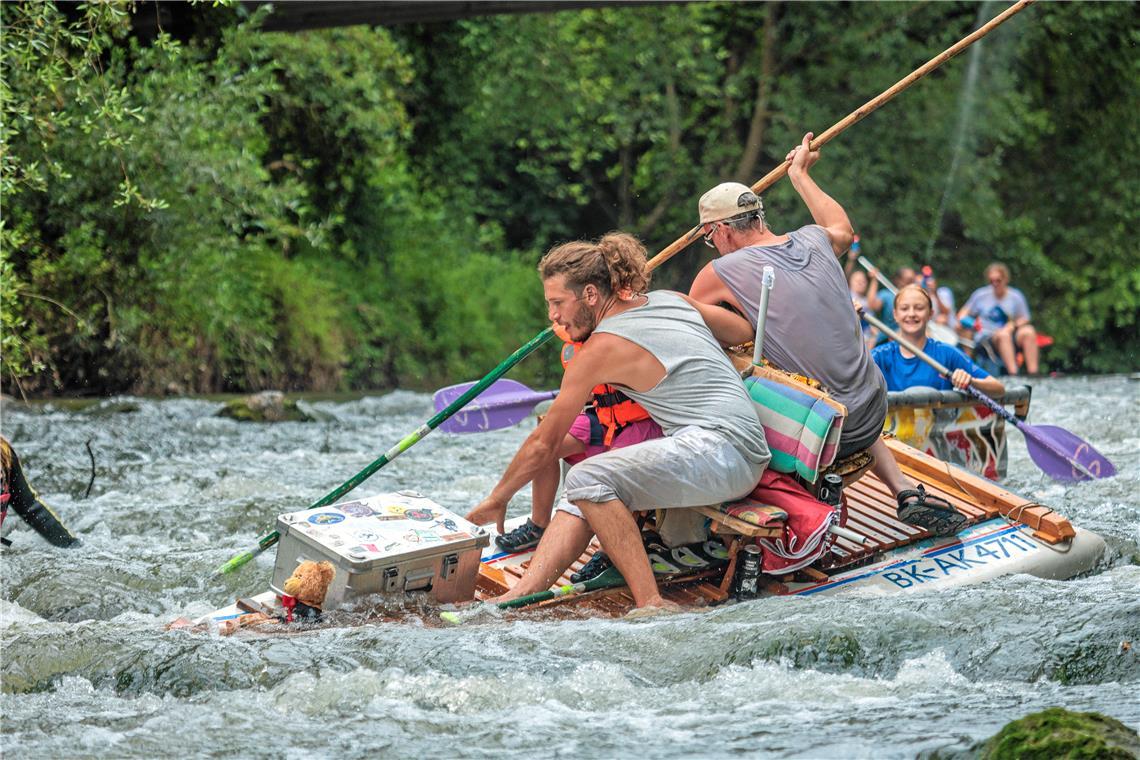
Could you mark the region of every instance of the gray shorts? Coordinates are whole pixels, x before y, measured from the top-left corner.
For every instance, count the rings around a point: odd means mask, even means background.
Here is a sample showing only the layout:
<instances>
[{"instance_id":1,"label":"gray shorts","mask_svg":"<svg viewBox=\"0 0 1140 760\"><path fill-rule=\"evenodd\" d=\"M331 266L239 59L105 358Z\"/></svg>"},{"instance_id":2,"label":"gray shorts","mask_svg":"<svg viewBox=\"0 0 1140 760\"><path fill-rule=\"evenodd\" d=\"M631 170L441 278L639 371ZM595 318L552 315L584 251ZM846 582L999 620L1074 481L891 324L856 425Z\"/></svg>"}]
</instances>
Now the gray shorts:
<instances>
[{"instance_id":1,"label":"gray shorts","mask_svg":"<svg viewBox=\"0 0 1140 760\"><path fill-rule=\"evenodd\" d=\"M581 511L572 503L583 500L599 503L618 499L633 511L711 505L740 498L753 490L767 464L750 463L721 433L689 425L670 435L598 454L574 465L566 475L563 496L556 509L581 517Z\"/></svg>"}]
</instances>

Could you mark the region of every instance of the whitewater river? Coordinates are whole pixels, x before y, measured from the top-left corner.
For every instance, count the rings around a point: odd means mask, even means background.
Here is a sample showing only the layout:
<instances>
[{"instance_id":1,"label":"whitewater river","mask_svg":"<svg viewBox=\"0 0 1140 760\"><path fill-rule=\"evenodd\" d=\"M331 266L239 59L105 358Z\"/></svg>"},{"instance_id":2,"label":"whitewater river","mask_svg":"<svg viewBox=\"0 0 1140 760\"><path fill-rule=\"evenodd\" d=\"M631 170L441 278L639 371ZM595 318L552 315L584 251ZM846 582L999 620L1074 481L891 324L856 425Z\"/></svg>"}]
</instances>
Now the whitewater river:
<instances>
[{"instance_id":1,"label":"whitewater river","mask_svg":"<svg viewBox=\"0 0 1140 760\"><path fill-rule=\"evenodd\" d=\"M81 411L50 404L4 404L2 423L31 481L85 541L77 551L53 549L20 523L0 565L2 660L0 751L9 758L206 756L252 757L710 757L737 754L800 757L902 757L967 749L1013 719L1052 705L1104 712L1140 730L1140 402L1140 383L1121 377L1047 379L1036 384L1031 422L1061 424L1094 443L1121 471L1115 479L1065 487L1051 482L1031 463L1020 435L1011 433L1009 488L1055 507L1108 541L1108 556L1094 574L1070 582L1047 582L1020 575L956 591L885 598L773 598L656 619L552 621L521 615L453 629L425 621L324 629L302 635L221 637L162 629L177 615L198 615L267 586L272 566L272 551L225 580L211 580L212 570L273 525L276 514L303 508L361 469L433 414L429 395L403 392L349 401L311 403L326 419L315 423L241 424L212 416L222 405L207 400L113 398ZM486 494L534 420L521 427L468 438L434 433L365 483L355 495L414 487L460 514ZM95 451L95 485L84 499L92 470L84 444ZM529 508L526 491L512 502L512 515Z\"/></svg>"}]
</instances>

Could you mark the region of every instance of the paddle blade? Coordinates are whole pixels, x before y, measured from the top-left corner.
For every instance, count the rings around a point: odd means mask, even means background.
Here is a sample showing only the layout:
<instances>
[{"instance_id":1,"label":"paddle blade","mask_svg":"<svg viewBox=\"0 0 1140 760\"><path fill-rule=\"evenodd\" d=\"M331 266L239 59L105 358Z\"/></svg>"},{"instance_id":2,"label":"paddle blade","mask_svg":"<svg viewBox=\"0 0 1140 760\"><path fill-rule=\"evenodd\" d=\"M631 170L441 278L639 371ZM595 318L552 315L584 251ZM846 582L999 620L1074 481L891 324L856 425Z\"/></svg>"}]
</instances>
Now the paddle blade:
<instances>
[{"instance_id":1,"label":"paddle blade","mask_svg":"<svg viewBox=\"0 0 1140 760\"><path fill-rule=\"evenodd\" d=\"M1027 448L1032 459L1047 474L1060 481L1080 481L1110 477L1116 474L1115 466L1089 444L1069 431L1056 426L1021 424L1021 428L1026 437Z\"/></svg>"},{"instance_id":2,"label":"paddle blade","mask_svg":"<svg viewBox=\"0 0 1140 760\"><path fill-rule=\"evenodd\" d=\"M493 396L509 395L513 394L517 395L534 393L530 388L519 382L508 379L499 379L489 386L477 398L483 400ZM466 382L437 390L433 395L433 404L437 412L441 411L478 383L474 382ZM474 399L468 406L479 402Z\"/></svg>"},{"instance_id":3,"label":"paddle blade","mask_svg":"<svg viewBox=\"0 0 1140 760\"><path fill-rule=\"evenodd\" d=\"M440 429L446 432L462 434L483 432L505 428L517 424L530 415L536 405L557 395L556 391L537 392L514 380L499 380L440 425ZM464 383L439 390L432 397L437 410L444 409L472 387L474 383Z\"/></svg>"},{"instance_id":4,"label":"paddle blade","mask_svg":"<svg viewBox=\"0 0 1140 760\"><path fill-rule=\"evenodd\" d=\"M456 434L466 434L484 432L506 428L517 424L530 415L539 400L531 400L530 402L502 407L487 407L476 402L466 407L441 424L440 429L446 432Z\"/></svg>"}]
</instances>

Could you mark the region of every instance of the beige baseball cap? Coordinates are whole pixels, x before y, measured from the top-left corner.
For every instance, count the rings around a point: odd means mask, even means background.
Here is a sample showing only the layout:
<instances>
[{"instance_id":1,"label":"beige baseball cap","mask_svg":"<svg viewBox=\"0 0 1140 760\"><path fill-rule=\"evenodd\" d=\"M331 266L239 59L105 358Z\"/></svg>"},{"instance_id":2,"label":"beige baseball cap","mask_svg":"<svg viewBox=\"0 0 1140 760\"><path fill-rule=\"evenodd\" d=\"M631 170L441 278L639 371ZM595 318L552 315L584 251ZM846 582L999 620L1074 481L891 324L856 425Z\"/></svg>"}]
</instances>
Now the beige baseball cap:
<instances>
[{"instance_id":1,"label":"beige baseball cap","mask_svg":"<svg viewBox=\"0 0 1140 760\"><path fill-rule=\"evenodd\" d=\"M701 196L698 204L700 225L742 215L752 211L763 211L762 200L747 186L738 182L726 182L716 186Z\"/></svg>"}]
</instances>

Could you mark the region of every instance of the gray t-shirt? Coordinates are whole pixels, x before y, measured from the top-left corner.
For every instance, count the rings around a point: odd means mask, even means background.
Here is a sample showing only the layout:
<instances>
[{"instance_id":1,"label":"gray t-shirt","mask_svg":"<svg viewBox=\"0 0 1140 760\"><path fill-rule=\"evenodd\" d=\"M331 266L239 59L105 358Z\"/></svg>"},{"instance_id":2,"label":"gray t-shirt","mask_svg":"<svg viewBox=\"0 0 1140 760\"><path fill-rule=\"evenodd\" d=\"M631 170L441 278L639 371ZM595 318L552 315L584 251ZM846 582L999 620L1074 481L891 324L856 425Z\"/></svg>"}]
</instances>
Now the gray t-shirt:
<instances>
[{"instance_id":1,"label":"gray t-shirt","mask_svg":"<svg viewBox=\"0 0 1140 760\"><path fill-rule=\"evenodd\" d=\"M788 242L769 246L750 246L728 254L712 262L714 270L744 308L747 319L756 324L764 265L775 268L775 282L770 296L765 332L764 353L777 367L819 380L848 411L841 441L848 442L867 440L881 431L886 415L886 383L865 345L844 274L824 229L814 224L790 232Z\"/></svg>"},{"instance_id":2,"label":"gray t-shirt","mask_svg":"<svg viewBox=\"0 0 1140 760\"><path fill-rule=\"evenodd\" d=\"M620 385L623 392L643 406L668 436L689 425L721 433L749 462L764 466L771 457L755 408L736 370L698 312L678 294L666 291L654 291L647 295L648 303L603 320L594 331L617 335L647 350L659 360L665 369L665 376L654 388L641 393Z\"/></svg>"},{"instance_id":3,"label":"gray t-shirt","mask_svg":"<svg viewBox=\"0 0 1140 760\"><path fill-rule=\"evenodd\" d=\"M1008 287L1003 297L999 298L995 295L992 285L986 285L974 291L965 304L968 313L976 315L981 325L982 336L991 334L1011 321L1020 318L1030 319L1030 312L1024 295L1018 288Z\"/></svg>"}]
</instances>

